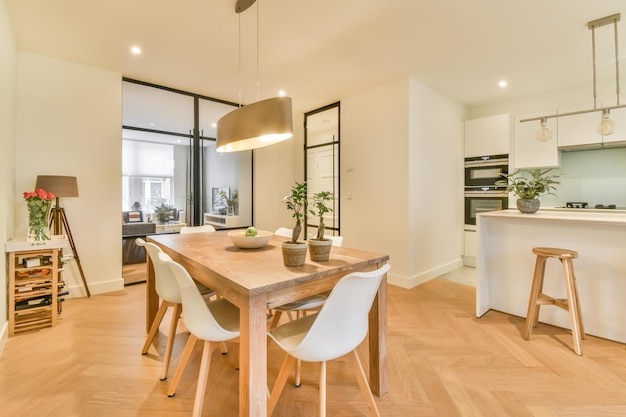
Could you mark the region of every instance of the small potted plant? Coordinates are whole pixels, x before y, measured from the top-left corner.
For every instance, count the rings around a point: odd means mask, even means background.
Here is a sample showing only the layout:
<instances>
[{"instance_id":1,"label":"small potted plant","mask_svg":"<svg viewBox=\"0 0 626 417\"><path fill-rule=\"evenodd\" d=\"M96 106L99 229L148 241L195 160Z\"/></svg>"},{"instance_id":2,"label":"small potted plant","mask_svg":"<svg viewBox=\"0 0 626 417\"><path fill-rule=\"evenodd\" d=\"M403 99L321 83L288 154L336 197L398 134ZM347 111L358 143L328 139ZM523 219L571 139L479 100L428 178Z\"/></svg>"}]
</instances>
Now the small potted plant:
<instances>
[{"instance_id":1,"label":"small potted plant","mask_svg":"<svg viewBox=\"0 0 626 417\"><path fill-rule=\"evenodd\" d=\"M539 197L542 195L556 195L551 191L556 190L555 184L561 184L557 179L559 175L549 174L552 168L542 169L537 168L535 169L516 169L512 174L501 174L506 178L496 182L496 187L506 187L506 192L512 192L518 197L517 204L518 210L523 213L534 213L539 209L540 203Z\"/></svg>"},{"instance_id":2,"label":"small potted plant","mask_svg":"<svg viewBox=\"0 0 626 417\"><path fill-rule=\"evenodd\" d=\"M172 205L164 203L159 204L161 205L155 207L154 211L154 215L158 222L161 223L167 223L170 219L170 215L174 212L175 208Z\"/></svg>"},{"instance_id":3,"label":"small potted plant","mask_svg":"<svg viewBox=\"0 0 626 417\"><path fill-rule=\"evenodd\" d=\"M298 241L301 231L305 208L307 203L306 192L306 182L295 182L291 189L291 193L283 198L287 207L292 213L292 217L296 219L295 225L292 231L292 235L291 240L282 243L282 248L284 265L293 267L304 265L307 251L307 243Z\"/></svg>"},{"instance_id":4,"label":"small potted plant","mask_svg":"<svg viewBox=\"0 0 626 417\"><path fill-rule=\"evenodd\" d=\"M310 260L318 262L328 261L333 240L325 238L325 233L324 214L332 212L331 208L327 206L327 202L334 201L334 195L328 191L322 191L313 195L313 209L309 210L310 214L317 217L319 221L316 236L314 239L309 239L308 243L309 247Z\"/></svg>"}]
</instances>

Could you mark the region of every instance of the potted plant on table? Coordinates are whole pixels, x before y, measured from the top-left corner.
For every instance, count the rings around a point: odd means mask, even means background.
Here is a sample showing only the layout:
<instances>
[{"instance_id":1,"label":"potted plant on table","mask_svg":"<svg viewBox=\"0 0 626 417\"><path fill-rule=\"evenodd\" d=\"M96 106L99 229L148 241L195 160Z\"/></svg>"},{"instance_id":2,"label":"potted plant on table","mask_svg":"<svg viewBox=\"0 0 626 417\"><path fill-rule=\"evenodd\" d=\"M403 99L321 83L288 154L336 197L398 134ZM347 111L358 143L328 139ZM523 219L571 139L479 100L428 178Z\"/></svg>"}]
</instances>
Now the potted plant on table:
<instances>
[{"instance_id":1,"label":"potted plant on table","mask_svg":"<svg viewBox=\"0 0 626 417\"><path fill-rule=\"evenodd\" d=\"M321 262L328 261L333 240L325 238L325 233L324 214L332 212L332 209L328 207L326 203L334 200L334 195L328 191L322 191L313 195L313 209L308 211L314 216L318 217L319 221L316 237L308 241L310 257L312 261Z\"/></svg>"},{"instance_id":2,"label":"potted plant on table","mask_svg":"<svg viewBox=\"0 0 626 417\"><path fill-rule=\"evenodd\" d=\"M173 213L175 209L172 205L164 203L159 204L161 205L155 207L154 212L155 217L158 222L162 224L163 223L167 223L170 219L171 214Z\"/></svg>"},{"instance_id":3,"label":"potted plant on table","mask_svg":"<svg viewBox=\"0 0 626 417\"><path fill-rule=\"evenodd\" d=\"M556 190L555 184L561 184L557 179L559 175L549 174L552 168L543 169L538 168L534 169L516 169L512 174L501 174L505 179L500 180L495 183L496 187L506 187L506 192L512 192L518 197L517 204L518 210L523 213L534 213L539 209L540 203L539 197L542 195L556 195L551 191Z\"/></svg>"},{"instance_id":4,"label":"potted plant on table","mask_svg":"<svg viewBox=\"0 0 626 417\"><path fill-rule=\"evenodd\" d=\"M307 202L306 193L306 182L295 182L291 189L291 193L283 198L287 207L292 213L292 217L296 219L296 223L292 231L292 235L291 240L282 243L282 249L284 265L293 267L304 265L307 251L307 243L297 241L301 232L304 213Z\"/></svg>"}]
</instances>

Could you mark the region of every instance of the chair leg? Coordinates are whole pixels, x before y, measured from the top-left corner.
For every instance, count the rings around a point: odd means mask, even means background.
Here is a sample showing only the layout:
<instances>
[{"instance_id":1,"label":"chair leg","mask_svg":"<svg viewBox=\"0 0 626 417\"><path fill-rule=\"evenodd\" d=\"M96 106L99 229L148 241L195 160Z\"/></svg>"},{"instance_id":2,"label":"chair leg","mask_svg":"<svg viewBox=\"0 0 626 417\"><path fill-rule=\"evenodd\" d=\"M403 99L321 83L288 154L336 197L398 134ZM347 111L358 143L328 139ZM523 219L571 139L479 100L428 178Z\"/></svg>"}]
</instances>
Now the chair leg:
<instances>
[{"instance_id":1,"label":"chair leg","mask_svg":"<svg viewBox=\"0 0 626 417\"><path fill-rule=\"evenodd\" d=\"M531 289L529 297L528 307L524 333L523 338L527 340L529 339L532 332L532 328L536 325L539 313L539 307L537 303L537 300L542 288L542 281L541 277L544 274L546 257L537 256Z\"/></svg>"},{"instance_id":2,"label":"chair leg","mask_svg":"<svg viewBox=\"0 0 626 417\"><path fill-rule=\"evenodd\" d=\"M322 361L320 364L319 392L319 417L326 417L326 361Z\"/></svg>"},{"instance_id":3,"label":"chair leg","mask_svg":"<svg viewBox=\"0 0 626 417\"><path fill-rule=\"evenodd\" d=\"M582 351L580 321L580 315L578 309L579 304L576 297L575 284L572 272L572 264L570 259L566 259L562 261L568 300L568 308L571 320L572 334L574 346L574 350L577 355L582 356Z\"/></svg>"},{"instance_id":4,"label":"chair leg","mask_svg":"<svg viewBox=\"0 0 626 417\"><path fill-rule=\"evenodd\" d=\"M295 387L300 387L301 385L301 360L297 359L296 362L295 378L294 383Z\"/></svg>"},{"instance_id":5,"label":"chair leg","mask_svg":"<svg viewBox=\"0 0 626 417\"><path fill-rule=\"evenodd\" d=\"M203 403L209 371L212 351L217 346L208 341L204 341L203 350L196 391L192 416L195 417L200 417L202 413Z\"/></svg>"},{"instance_id":6,"label":"chair leg","mask_svg":"<svg viewBox=\"0 0 626 417\"><path fill-rule=\"evenodd\" d=\"M169 307L174 305L166 301L162 301L159 307L159 309L154 319L148 334L146 340L142 349L142 355L147 354L150 346L159 328L165 314L168 308Z\"/></svg>"},{"instance_id":7,"label":"chair leg","mask_svg":"<svg viewBox=\"0 0 626 417\"><path fill-rule=\"evenodd\" d=\"M290 373L291 369L295 362L295 358L289 355L287 355L280 370L276 381L271 391L270 396L267 407L267 413L268 417L271 417L286 383Z\"/></svg>"},{"instance_id":8,"label":"chair leg","mask_svg":"<svg viewBox=\"0 0 626 417\"><path fill-rule=\"evenodd\" d=\"M178 323L180 315L182 311L182 304L174 304L174 309L173 314L171 320L167 343L166 346L166 351L163 360L163 364L161 376L160 378L162 381L167 379L167 374L169 367L175 337Z\"/></svg>"},{"instance_id":9,"label":"chair leg","mask_svg":"<svg viewBox=\"0 0 626 417\"><path fill-rule=\"evenodd\" d=\"M585 340L586 333L584 328L584 324L582 314L582 310L580 304L580 298L578 292L576 276L572 265L571 273L572 273L573 284L573 288L576 300L576 305L580 327L580 331L581 339Z\"/></svg>"},{"instance_id":10,"label":"chair leg","mask_svg":"<svg viewBox=\"0 0 626 417\"><path fill-rule=\"evenodd\" d=\"M353 350L350 356L352 360L356 375L359 386L367 401L370 412L373 417L380 417L380 415L366 375L362 366L360 359L356 350Z\"/></svg>"},{"instance_id":11,"label":"chair leg","mask_svg":"<svg viewBox=\"0 0 626 417\"><path fill-rule=\"evenodd\" d=\"M272 320L270 324L269 329L273 329L274 328L278 325L280 318L282 314L282 311L274 310L274 314L272 318Z\"/></svg>"},{"instance_id":12,"label":"chair leg","mask_svg":"<svg viewBox=\"0 0 626 417\"><path fill-rule=\"evenodd\" d=\"M195 347L198 341L197 337L192 334L190 334L183 352L181 358L169 387L167 395L170 397L174 397L178 385Z\"/></svg>"}]
</instances>

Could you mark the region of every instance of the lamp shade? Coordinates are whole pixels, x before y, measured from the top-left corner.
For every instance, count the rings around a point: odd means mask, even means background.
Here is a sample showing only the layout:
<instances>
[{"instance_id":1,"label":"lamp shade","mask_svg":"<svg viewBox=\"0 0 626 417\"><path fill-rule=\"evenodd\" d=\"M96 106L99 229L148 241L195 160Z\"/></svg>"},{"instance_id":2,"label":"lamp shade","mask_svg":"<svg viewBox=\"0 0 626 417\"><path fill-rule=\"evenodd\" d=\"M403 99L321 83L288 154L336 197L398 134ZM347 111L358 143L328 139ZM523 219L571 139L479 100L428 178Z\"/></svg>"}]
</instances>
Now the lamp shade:
<instances>
[{"instance_id":1,"label":"lamp shade","mask_svg":"<svg viewBox=\"0 0 626 417\"><path fill-rule=\"evenodd\" d=\"M277 97L253 103L237 109L225 115L217 123L217 137L216 152L234 152L259 148L291 138L293 134L291 97Z\"/></svg>"},{"instance_id":2,"label":"lamp shade","mask_svg":"<svg viewBox=\"0 0 626 417\"><path fill-rule=\"evenodd\" d=\"M52 192L57 197L77 197L79 196L77 184L77 178L72 176L61 176L41 175L37 177L35 189L39 189L41 188L48 192Z\"/></svg>"}]
</instances>

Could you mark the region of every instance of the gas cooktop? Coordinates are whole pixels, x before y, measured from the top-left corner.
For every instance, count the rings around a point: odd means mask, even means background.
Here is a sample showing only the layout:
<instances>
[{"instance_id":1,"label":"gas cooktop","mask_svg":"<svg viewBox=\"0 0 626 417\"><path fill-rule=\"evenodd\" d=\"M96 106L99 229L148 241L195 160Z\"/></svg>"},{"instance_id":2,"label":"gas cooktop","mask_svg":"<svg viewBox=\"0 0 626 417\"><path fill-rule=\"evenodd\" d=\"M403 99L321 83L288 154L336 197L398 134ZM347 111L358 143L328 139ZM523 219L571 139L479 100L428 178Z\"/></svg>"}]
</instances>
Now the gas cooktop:
<instances>
[{"instance_id":1,"label":"gas cooktop","mask_svg":"<svg viewBox=\"0 0 626 417\"><path fill-rule=\"evenodd\" d=\"M566 202L566 208L570 208L585 209L590 208L587 202ZM600 209L617 209L616 205L614 204L597 204L591 208Z\"/></svg>"}]
</instances>

